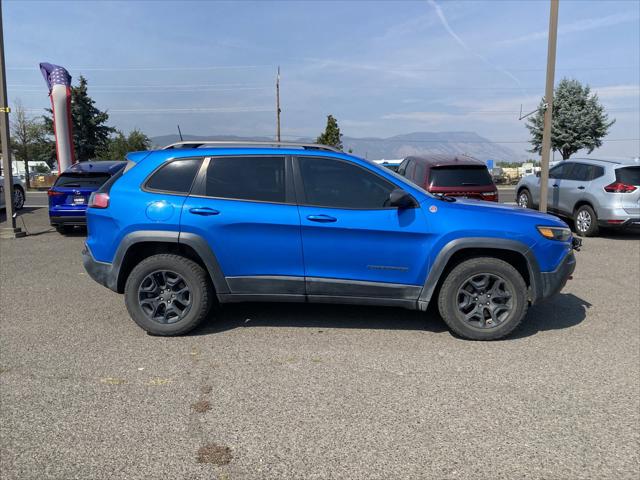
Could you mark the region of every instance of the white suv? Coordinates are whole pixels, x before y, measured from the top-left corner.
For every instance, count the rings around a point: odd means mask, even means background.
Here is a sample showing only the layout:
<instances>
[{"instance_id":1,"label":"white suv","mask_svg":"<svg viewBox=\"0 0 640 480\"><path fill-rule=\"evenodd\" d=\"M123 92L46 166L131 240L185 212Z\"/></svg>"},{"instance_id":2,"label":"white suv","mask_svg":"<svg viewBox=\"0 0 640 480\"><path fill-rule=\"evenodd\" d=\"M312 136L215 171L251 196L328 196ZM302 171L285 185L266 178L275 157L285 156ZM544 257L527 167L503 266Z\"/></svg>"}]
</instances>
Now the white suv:
<instances>
[{"instance_id":1,"label":"white suv","mask_svg":"<svg viewBox=\"0 0 640 480\"><path fill-rule=\"evenodd\" d=\"M574 220L576 233L582 236L595 236L600 228L640 228L640 162L636 160L622 160L618 161L589 159L572 159L561 162L550 169L548 188L548 211ZM528 208L537 208L540 197L540 179L537 174L523 177L516 187L518 205Z\"/></svg>"},{"instance_id":2,"label":"white suv","mask_svg":"<svg viewBox=\"0 0 640 480\"><path fill-rule=\"evenodd\" d=\"M25 193L26 191L25 184L18 176L13 176L14 202L14 206L15 210L19 210L23 208L25 203ZM0 174L0 209L5 209L4 183L4 177Z\"/></svg>"}]
</instances>

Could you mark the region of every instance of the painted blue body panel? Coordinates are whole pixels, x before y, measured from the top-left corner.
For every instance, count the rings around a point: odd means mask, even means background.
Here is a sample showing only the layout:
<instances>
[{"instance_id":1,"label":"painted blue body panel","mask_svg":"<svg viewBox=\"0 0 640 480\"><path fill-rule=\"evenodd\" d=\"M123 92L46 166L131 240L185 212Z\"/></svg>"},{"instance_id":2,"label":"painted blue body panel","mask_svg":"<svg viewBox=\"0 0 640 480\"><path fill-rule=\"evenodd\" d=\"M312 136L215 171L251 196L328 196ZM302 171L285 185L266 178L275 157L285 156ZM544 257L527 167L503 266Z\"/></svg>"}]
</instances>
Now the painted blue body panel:
<instances>
[{"instance_id":1,"label":"painted blue body panel","mask_svg":"<svg viewBox=\"0 0 640 480\"><path fill-rule=\"evenodd\" d=\"M185 201L181 232L197 234L206 239L226 276L252 276L263 275L304 276L300 230L300 224L297 206L279 204L212 198L190 197ZM205 207L219 211L218 215L202 216L191 213L189 209Z\"/></svg>"},{"instance_id":2,"label":"painted blue body panel","mask_svg":"<svg viewBox=\"0 0 640 480\"><path fill-rule=\"evenodd\" d=\"M457 239L473 237L507 239L519 242L533 253L542 272L553 271L571 248L570 243L547 240L535 229L538 225L566 227L565 223L555 217L525 209L488 202L467 200L442 201L385 168L349 155L324 151L277 148L201 148L138 152L128 157L138 163L112 186L110 206L106 209L89 209L87 214L89 235L86 243L97 261L111 262L120 243L127 234L141 230L168 231L196 234L205 239L218 261L225 277L267 275L326 278L414 285L423 285L438 255L448 243ZM420 206L411 209L352 210L154 193L142 191L141 186L150 173L169 159L177 158L266 154L267 155L316 156L340 158L360 165L387 179L413 196ZM218 215L204 216L191 213L191 208L217 209ZM327 215L335 218L336 222L318 223L307 218L314 215Z\"/></svg>"}]
</instances>

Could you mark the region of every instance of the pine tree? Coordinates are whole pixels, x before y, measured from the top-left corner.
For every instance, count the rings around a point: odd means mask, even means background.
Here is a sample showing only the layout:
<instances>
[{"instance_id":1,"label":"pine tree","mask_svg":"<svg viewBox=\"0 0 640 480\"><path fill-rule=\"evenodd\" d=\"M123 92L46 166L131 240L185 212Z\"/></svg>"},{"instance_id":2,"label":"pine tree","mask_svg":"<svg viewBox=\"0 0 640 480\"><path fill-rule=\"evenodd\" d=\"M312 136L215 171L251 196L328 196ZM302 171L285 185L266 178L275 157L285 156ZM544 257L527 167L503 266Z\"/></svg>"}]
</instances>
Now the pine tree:
<instances>
[{"instance_id":1,"label":"pine tree","mask_svg":"<svg viewBox=\"0 0 640 480\"><path fill-rule=\"evenodd\" d=\"M126 137L121 131L116 130L115 136L110 137L106 147L98 151L97 154L98 158L109 160L123 160L128 152L149 150L151 142L147 135L138 129L134 129Z\"/></svg>"},{"instance_id":2,"label":"pine tree","mask_svg":"<svg viewBox=\"0 0 640 480\"><path fill-rule=\"evenodd\" d=\"M108 147L109 137L116 129L105 125L109 117L107 111L102 111L95 107L95 102L88 94L87 80L83 76L79 76L79 85L71 88L71 111L74 147L76 160L83 161L95 158L98 152L103 151ZM49 134L53 135L53 124L52 117L45 115L44 120Z\"/></svg>"},{"instance_id":3,"label":"pine tree","mask_svg":"<svg viewBox=\"0 0 640 480\"><path fill-rule=\"evenodd\" d=\"M327 120L327 124L324 132L317 138L316 143L325 145L332 146L340 150L344 149L341 140L342 135L336 119L332 115L328 115Z\"/></svg>"},{"instance_id":4,"label":"pine tree","mask_svg":"<svg viewBox=\"0 0 640 480\"><path fill-rule=\"evenodd\" d=\"M608 133L610 127L615 123L615 119L609 121L607 115L596 94L592 94L589 85L583 86L578 80L564 79L560 81L554 92L551 135L551 149L560 152L564 161L581 149L585 149L590 153L602 145L602 140ZM541 154L544 117L544 99L543 99L535 116L529 119L526 125L532 136L530 142L533 147L530 152Z\"/></svg>"}]
</instances>

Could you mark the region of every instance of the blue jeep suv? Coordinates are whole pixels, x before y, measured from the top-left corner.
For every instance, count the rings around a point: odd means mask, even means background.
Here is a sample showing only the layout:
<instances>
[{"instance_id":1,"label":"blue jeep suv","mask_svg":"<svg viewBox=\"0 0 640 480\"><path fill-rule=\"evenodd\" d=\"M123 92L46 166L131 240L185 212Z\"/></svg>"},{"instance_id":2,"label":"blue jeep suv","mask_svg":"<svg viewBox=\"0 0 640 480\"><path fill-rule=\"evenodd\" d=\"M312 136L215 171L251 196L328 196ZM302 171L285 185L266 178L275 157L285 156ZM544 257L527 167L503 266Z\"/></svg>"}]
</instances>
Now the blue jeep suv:
<instances>
[{"instance_id":1,"label":"blue jeep suv","mask_svg":"<svg viewBox=\"0 0 640 480\"><path fill-rule=\"evenodd\" d=\"M578 246L566 224L555 217L530 210L487 202L434 196L386 168L325 146L281 143L232 145L224 142L182 142L158 151L129 153L127 166L91 196L87 214L88 236L83 254L85 268L94 280L123 295L132 319L150 334L180 335L196 327L208 314L213 303L257 301L339 303L404 307L423 311L434 301L449 328L462 337L479 340L498 339L510 333L524 319L528 306L559 292L576 267L572 249Z\"/></svg>"}]
</instances>

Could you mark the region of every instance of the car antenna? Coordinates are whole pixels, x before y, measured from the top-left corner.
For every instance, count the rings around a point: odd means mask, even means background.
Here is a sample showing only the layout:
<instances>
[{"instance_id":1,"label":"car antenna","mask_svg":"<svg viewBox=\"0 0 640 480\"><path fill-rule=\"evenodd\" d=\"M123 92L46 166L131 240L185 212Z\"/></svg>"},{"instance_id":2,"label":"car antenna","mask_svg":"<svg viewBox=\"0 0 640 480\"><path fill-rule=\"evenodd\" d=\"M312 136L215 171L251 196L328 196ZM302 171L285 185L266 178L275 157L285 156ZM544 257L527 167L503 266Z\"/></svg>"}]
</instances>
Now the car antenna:
<instances>
[{"instance_id":1,"label":"car antenna","mask_svg":"<svg viewBox=\"0 0 640 480\"><path fill-rule=\"evenodd\" d=\"M183 138L179 124L177 124L178 134L179 132L180 141L183 141Z\"/></svg>"}]
</instances>

